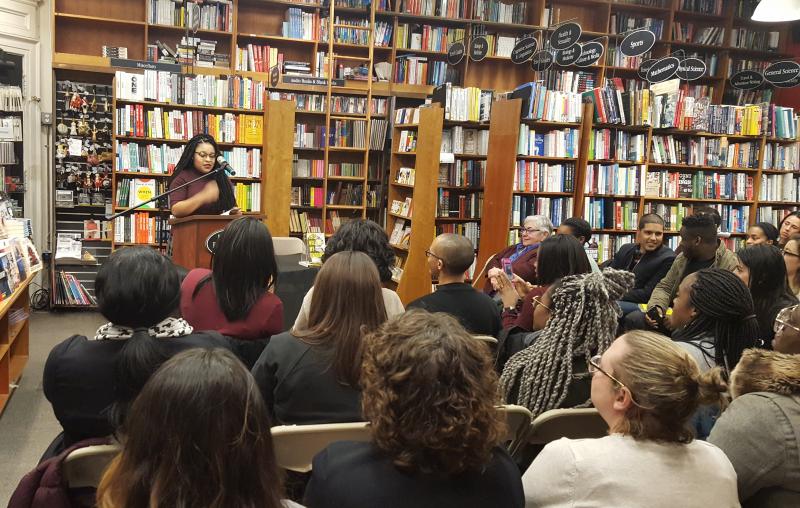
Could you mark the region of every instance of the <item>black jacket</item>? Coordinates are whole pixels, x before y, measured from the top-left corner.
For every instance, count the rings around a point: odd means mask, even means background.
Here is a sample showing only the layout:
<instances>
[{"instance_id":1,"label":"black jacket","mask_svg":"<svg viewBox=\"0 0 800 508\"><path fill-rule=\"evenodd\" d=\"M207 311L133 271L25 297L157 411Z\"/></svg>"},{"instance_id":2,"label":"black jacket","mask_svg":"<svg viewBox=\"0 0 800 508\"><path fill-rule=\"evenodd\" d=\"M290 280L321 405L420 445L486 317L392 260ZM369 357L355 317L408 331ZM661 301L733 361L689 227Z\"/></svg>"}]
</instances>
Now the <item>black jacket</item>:
<instances>
[{"instance_id":1,"label":"black jacket","mask_svg":"<svg viewBox=\"0 0 800 508\"><path fill-rule=\"evenodd\" d=\"M474 289L469 283L451 283L438 286L435 292L421 297L407 305L407 309L418 308L431 312L445 312L456 318L470 334L477 334L490 335L496 337L501 328L500 307L487 295Z\"/></svg>"},{"instance_id":2,"label":"black jacket","mask_svg":"<svg viewBox=\"0 0 800 508\"><path fill-rule=\"evenodd\" d=\"M644 254L640 260L632 270L635 275L635 282L634 287L620 299L629 302L647 304L655 287L668 272L674 260L676 255L669 247L662 245L658 250ZM633 243L622 246L611 261L610 268L627 270L639 249L638 244Z\"/></svg>"},{"instance_id":3,"label":"black jacket","mask_svg":"<svg viewBox=\"0 0 800 508\"><path fill-rule=\"evenodd\" d=\"M252 373L269 409L273 425L288 424L314 424L364 421L361 415L361 392L338 381L331 365L332 352L308 345L287 332L272 337L252 369Z\"/></svg>"}]
</instances>

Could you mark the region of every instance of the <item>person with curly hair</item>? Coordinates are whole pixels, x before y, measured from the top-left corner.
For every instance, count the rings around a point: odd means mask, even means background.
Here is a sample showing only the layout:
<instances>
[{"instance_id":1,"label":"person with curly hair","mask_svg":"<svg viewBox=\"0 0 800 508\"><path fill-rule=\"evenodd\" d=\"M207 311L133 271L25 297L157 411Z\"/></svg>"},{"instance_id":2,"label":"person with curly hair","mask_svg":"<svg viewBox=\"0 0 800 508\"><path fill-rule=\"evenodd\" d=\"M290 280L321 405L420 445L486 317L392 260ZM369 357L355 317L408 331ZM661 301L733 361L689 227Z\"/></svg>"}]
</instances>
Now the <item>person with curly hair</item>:
<instances>
[{"instance_id":1,"label":"person with curly hair","mask_svg":"<svg viewBox=\"0 0 800 508\"><path fill-rule=\"evenodd\" d=\"M395 253L383 228L373 221L364 219L354 219L343 224L328 241L322 259L323 264L336 253L344 251L359 251L368 255L377 268L381 284L385 286L392 278L391 268L394 264L395 258ZM403 313L405 309L397 293L383 286L382 295L387 315L390 318ZM314 289L312 286L305 296L293 327L293 331L302 331L308 327L310 306Z\"/></svg>"},{"instance_id":2,"label":"person with curly hair","mask_svg":"<svg viewBox=\"0 0 800 508\"><path fill-rule=\"evenodd\" d=\"M621 313L617 300L633 287L634 275L630 272L607 268L601 273L592 273L564 277L552 295L552 308L546 326L531 345L512 356L505 365L500 380L501 392L507 403L525 406L536 416L550 409L573 407L584 403L589 399L590 377L586 365L590 358L605 351L616 337L618 315Z\"/></svg>"},{"instance_id":3,"label":"person with curly hair","mask_svg":"<svg viewBox=\"0 0 800 508\"><path fill-rule=\"evenodd\" d=\"M686 425L700 403L720 401L726 389L719 368L702 373L692 357L666 337L652 332L636 331L621 336L603 353L592 357L588 363L591 374L591 400L610 430L610 436L594 439L560 439L547 445L523 475L527 506L546 507L578 506L703 508L708 506L731 508L739 506L735 470L722 450L711 444L696 439Z\"/></svg>"},{"instance_id":4,"label":"person with curly hair","mask_svg":"<svg viewBox=\"0 0 800 508\"><path fill-rule=\"evenodd\" d=\"M446 314L414 309L386 323L366 338L362 380L364 415L372 425L373 439L369 443L341 442L330 445L314 458L311 479L306 491L305 504L310 508L393 508L397 507L436 508L523 507L524 502L519 470L500 444L504 435L504 421L497 409L497 381L488 347L468 334L455 318Z\"/></svg>"}]
</instances>

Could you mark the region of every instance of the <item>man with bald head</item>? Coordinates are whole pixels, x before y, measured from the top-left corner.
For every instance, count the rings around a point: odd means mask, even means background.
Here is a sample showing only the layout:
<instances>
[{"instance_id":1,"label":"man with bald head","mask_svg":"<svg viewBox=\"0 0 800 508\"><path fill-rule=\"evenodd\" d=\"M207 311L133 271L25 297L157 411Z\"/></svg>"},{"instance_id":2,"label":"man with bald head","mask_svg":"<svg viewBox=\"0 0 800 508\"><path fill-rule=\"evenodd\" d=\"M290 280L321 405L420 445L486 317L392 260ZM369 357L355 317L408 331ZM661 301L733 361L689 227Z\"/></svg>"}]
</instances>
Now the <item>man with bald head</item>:
<instances>
[{"instance_id":1,"label":"man with bald head","mask_svg":"<svg viewBox=\"0 0 800 508\"><path fill-rule=\"evenodd\" d=\"M470 240L460 235L445 233L436 237L426 253L428 263L432 278L438 279L437 290L410 303L406 308L420 308L432 312L445 312L457 318L469 333L496 336L501 328L500 310L497 304L487 295L474 289L470 284L465 283L466 272L474 262L474 248Z\"/></svg>"}]
</instances>

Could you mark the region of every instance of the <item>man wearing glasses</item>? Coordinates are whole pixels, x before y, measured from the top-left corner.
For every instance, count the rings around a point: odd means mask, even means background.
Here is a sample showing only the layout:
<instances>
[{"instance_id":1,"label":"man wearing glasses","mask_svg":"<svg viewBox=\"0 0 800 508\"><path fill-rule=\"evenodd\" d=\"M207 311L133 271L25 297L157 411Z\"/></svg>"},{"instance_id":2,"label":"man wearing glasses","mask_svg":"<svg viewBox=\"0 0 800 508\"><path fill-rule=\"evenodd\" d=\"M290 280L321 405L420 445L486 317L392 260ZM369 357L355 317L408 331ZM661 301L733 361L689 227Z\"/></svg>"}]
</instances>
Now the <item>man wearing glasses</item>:
<instances>
[{"instance_id":1,"label":"man wearing glasses","mask_svg":"<svg viewBox=\"0 0 800 508\"><path fill-rule=\"evenodd\" d=\"M551 234L553 230L552 222L544 215L533 215L525 218L522 226L518 231L520 240L492 257L488 262L485 269L486 282L484 286L484 292L488 294L494 294L498 288L494 287L493 278L503 274L503 259L508 259L511 264L512 272L530 284L534 284L536 279L536 267L537 253L539 244Z\"/></svg>"}]
</instances>

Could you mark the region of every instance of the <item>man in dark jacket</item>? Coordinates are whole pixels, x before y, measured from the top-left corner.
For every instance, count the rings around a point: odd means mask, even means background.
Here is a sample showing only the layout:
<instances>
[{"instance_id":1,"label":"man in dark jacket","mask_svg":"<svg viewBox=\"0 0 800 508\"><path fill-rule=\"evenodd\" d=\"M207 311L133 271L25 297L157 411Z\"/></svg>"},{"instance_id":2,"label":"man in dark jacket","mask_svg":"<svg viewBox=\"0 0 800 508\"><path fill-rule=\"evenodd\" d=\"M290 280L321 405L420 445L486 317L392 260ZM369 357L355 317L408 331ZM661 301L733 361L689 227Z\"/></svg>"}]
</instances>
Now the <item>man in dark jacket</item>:
<instances>
[{"instance_id":1,"label":"man in dark jacket","mask_svg":"<svg viewBox=\"0 0 800 508\"><path fill-rule=\"evenodd\" d=\"M638 304L645 304L649 301L651 294L658 283L668 272L676 256L672 250L663 244L664 226L664 220L658 214L645 214L640 218L635 243L623 245L611 260L610 267L616 269L631 271L635 274L635 283L634 288L624 295L619 303L624 315L637 310Z\"/></svg>"}]
</instances>

